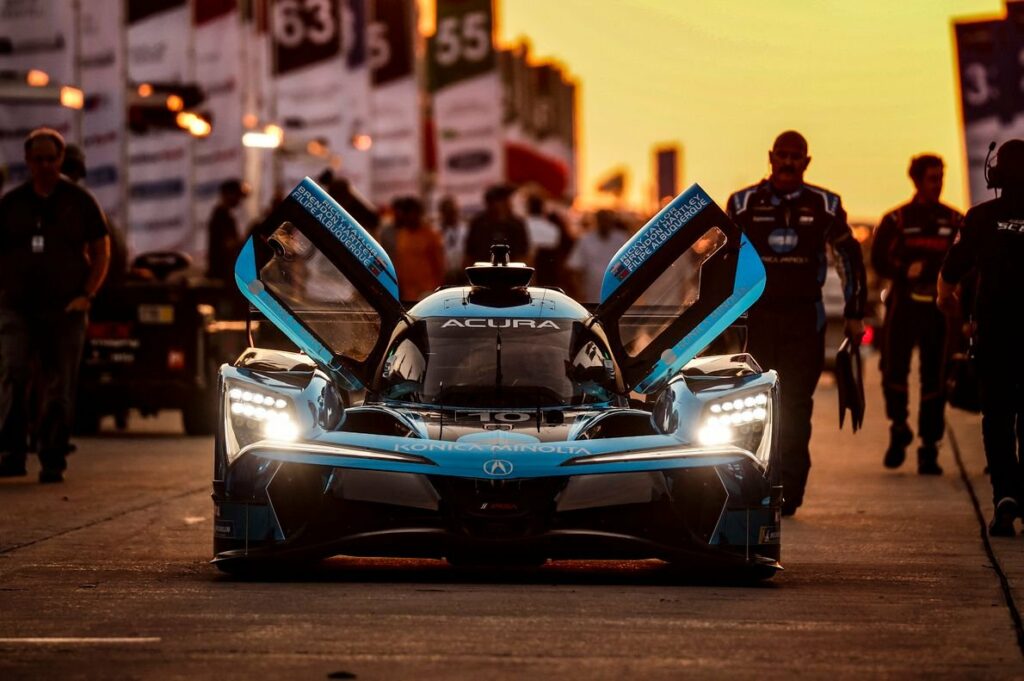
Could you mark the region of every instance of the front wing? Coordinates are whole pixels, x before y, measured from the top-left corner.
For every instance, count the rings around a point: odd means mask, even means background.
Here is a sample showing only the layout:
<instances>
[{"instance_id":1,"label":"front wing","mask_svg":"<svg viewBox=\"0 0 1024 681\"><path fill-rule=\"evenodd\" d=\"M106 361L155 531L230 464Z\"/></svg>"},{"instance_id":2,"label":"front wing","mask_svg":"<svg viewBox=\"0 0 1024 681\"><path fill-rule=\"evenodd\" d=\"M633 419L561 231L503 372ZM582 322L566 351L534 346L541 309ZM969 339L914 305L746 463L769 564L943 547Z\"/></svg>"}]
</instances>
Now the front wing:
<instances>
[{"instance_id":1,"label":"front wing","mask_svg":"<svg viewBox=\"0 0 1024 681\"><path fill-rule=\"evenodd\" d=\"M245 448L215 483L215 561L226 569L241 563L315 560L333 555L439 557L473 556L480 560L656 558L677 562L779 569L781 488L772 486L754 455L736 447L692 448L667 435L514 446L455 443L349 433L324 433L320 441L295 444L260 442Z\"/></svg>"}]
</instances>

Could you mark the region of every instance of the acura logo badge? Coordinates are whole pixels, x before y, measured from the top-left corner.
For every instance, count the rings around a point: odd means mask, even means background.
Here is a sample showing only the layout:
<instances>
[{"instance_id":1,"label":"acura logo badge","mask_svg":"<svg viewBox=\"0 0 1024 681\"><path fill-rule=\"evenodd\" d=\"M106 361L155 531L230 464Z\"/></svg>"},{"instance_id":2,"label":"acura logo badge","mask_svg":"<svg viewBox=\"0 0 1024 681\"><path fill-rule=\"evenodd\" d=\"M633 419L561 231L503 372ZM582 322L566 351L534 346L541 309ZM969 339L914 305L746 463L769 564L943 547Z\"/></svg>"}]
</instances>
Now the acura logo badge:
<instances>
[{"instance_id":1,"label":"acura logo badge","mask_svg":"<svg viewBox=\"0 0 1024 681\"><path fill-rule=\"evenodd\" d=\"M485 473L492 476L499 477L510 475L513 470L513 465L510 461L498 459L492 459L487 461L483 465L483 469Z\"/></svg>"}]
</instances>

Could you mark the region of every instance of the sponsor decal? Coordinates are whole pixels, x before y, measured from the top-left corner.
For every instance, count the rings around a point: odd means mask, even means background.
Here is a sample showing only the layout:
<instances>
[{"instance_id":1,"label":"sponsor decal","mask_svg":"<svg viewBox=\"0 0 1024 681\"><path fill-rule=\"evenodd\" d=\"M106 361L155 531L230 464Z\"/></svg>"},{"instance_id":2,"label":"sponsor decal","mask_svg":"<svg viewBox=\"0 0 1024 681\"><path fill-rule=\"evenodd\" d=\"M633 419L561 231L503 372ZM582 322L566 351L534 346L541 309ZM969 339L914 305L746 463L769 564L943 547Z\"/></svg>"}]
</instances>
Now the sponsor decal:
<instances>
[{"instance_id":1,"label":"sponsor decal","mask_svg":"<svg viewBox=\"0 0 1024 681\"><path fill-rule=\"evenodd\" d=\"M228 520L219 519L215 521L214 526L215 535L229 537L234 534L233 521Z\"/></svg>"},{"instance_id":2,"label":"sponsor decal","mask_svg":"<svg viewBox=\"0 0 1024 681\"><path fill-rule=\"evenodd\" d=\"M497 318L467 318L461 319L453 318L446 321L440 328L518 328L551 329L561 330L555 322L548 320Z\"/></svg>"},{"instance_id":3,"label":"sponsor decal","mask_svg":"<svg viewBox=\"0 0 1024 681\"><path fill-rule=\"evenodd\" d=\"M771 249L777 253L788 253L792 251L797 247L799 240L798 234L795 230L788 228L779 228L770 233L768 237L768 244Z\"/></svg>"},{"instance_id":4,"label":"sponsor decal","mask_svg":"<svg viewBox=\"0 0 1024 681\"><path fill-rule=\"evenodd\" d=\"M415 442L394 444L393 452L418 454L427 453L478 453L485 454L508 453L537 454L553 454L577 456L590 454L586 448L565 444L537 443L512 443L501 445L491 445L478 443L442 442Z\"/></svg>"},{"instance_id":5,"label":"sponsor decal","mask_svg":"<svg viewBox=\"0 0 1024 681\"><path fill-rule=\"evenodd\" d=\"M655 223L642 232L640 238L629 246L613 267L613 273L617 266L626 269L626 275L615 275L620 281L633 272L648 259L666 242L703 209L710 204L710 200L703 194L697 194L685 202L669 206Z\"/></svg>"},{"instance_id":6,"label":"sponsor decal","mask_svg":"<svg viewBox=\"0 0 1024 681\"><path fill-rule=\"evenodd\" d=\"M483 464L483 468L484 472L491 476L500 477L506 476L512 473L514 468L512 463L509 461L501 459L491 459Z\"/></svg>"},{"instance_id":7,"label":"sponsor decal","mask_svg":"<svg viewBox=\"0 0 1024 681\"><path fill-rule=\"evenodd\" d=\"M758 544L779 544L781 537L781 531L779 527L774 525L770 526L760 526Z\"/></svg>"},{"instance_id":8,"label":"sponsor decal","mask_svg":"<svg viewBox=\"0 0 1024 681\"><path fill-rule=\"evenodd\" d=\"M801 215L799 218L799 224L806 225L813 224L815 218L811 215Z\"/></svg>"},{"instance_id":9,"label":"sponsor decal","mask_svg":"<svg viewBox=\"0 0 1024 681\"><path fill-rule=\"evenodd\" d=\"M447 159L446 165L451 170L463 172L470 172L482 169L488 167L492 161L493 155L490 150L481 149L455 154Z\"/></svg>"},{"instance_id":10,"label":"sponsor decal","mask_svg":"<svg viewBox=\"0 0 1024 681\"><path fill-rule=\"evenodd\" d=\"M150 200L174 198L184 195L185 185L183 178L170 178L170 179L147 182L143 182L132 184L129 190L129 194L132 199L141 200Z\"/></svg>"}]
</instances>

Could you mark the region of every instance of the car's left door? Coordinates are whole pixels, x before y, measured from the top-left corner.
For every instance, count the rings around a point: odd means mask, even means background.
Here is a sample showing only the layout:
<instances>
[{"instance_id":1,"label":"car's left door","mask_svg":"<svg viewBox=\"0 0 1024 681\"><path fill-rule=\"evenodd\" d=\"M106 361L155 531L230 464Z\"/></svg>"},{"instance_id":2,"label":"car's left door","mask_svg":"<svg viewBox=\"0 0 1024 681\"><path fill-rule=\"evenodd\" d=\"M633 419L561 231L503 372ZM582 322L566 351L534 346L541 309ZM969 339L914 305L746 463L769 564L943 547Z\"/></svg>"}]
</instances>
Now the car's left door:
<instances>
[{"instance_id":1,"label":"car's left door","mask_svg":"<svg viewBox=\"0 0 1024 681\"><path fill-rule=\"evenodd\" d=\"M256 230L244 246L236 262L235 277L242 294L306 354L356 389L367 385L394 330L406 318L400 301L396 272L387 254L365 229L311 179L305 178Z\"/></svg>"}]
</instances>

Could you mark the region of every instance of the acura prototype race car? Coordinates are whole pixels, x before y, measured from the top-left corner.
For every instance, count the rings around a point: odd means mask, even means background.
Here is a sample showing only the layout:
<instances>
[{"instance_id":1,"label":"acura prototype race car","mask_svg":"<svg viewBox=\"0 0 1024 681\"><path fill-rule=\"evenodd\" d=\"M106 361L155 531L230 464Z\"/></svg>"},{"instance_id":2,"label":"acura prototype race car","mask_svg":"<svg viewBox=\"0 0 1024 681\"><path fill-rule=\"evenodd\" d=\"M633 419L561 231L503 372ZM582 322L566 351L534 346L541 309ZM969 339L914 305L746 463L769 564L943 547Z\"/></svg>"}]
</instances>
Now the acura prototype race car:
<instances>
[{"instance_id":1,"label":"acura prototype race car","mask_svg":"<svg viewBox=\"0 0 1024 681\"><path fill-rule=\"evenodd\" d=\"M751 243L698 185L671 202L623 246L606 268L601 302L592 313L556 288L530 287L531 268L507 261L508 247L495 245L491 261L466 268L467 286L441 288L407 310L399 301L396 271L382 247L316 184L306 178L246 243L236 263L236 281L247 298L303 352L251 348L219 371L220 417L214 464L215 564L229 573L310 562L334 555L444 558L453 564L536 565L548 559L656 558L687 567L730 569L762 579L780 570L780 505L777 376L746 354L695 357L757 299L764 287L765 271Z\"/></svg>"}]
</instances>

